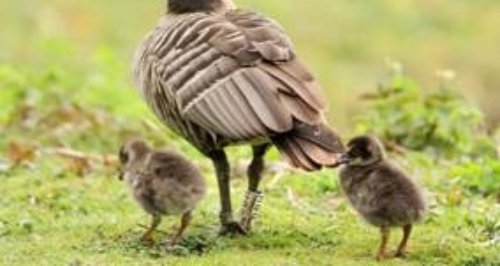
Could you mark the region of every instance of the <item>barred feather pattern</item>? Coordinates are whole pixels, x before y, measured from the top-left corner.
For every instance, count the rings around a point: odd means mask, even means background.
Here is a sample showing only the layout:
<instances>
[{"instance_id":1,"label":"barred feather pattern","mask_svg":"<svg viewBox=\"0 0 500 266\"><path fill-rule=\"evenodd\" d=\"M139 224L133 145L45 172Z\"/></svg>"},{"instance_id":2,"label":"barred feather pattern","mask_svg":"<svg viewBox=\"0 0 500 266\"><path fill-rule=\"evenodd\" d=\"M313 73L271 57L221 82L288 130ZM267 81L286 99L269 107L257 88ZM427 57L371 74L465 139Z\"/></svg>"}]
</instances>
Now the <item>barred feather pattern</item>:
<instances>
[{"instance_id":1,"label":"barred feather pattern","mask_svg":"<svg viewBox=\"0 0 500 266\"><path fill-rule=\"evenodd\" d=\"M220 13L193 13L173 15L166 15L145 39L138 49L136 55L133 74L137 86L154 113L174 131L185 138L204 153L224 146L244 142L272 142L273 138L292 131L298 125L319 125L324 123L323 113L326 108L325 99L313 76L296 58L291 42L281 27L273 21L257 13L243 10L230 10ZM326 153L317 146L293 142L302 147L302 156L307 156L311 147L319 153ZM338 152L338 142L327 150ZM285 150L287 145L282 145L277 145L280 150ZM312 165L323 164L312 159ZM333 137L332 141L339 141Z\"/></svg>"}]
</instances>

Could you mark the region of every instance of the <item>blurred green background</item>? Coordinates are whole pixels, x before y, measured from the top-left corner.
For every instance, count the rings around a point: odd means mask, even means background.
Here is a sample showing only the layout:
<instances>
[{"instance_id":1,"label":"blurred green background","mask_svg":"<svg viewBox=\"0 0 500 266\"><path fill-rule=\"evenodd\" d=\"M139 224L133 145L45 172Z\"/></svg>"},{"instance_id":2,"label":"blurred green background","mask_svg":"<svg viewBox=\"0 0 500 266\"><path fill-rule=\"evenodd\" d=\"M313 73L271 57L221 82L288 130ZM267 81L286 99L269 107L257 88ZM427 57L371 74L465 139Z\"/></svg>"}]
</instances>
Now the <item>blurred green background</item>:
<instances>
[{"instance_id":1,"label":"blurred green background","mask_svg":"<svg viewBox=\"0 0 500 266\"><path fill-rule=\"evenodd\" d=\"M165 0L124 1L112 0L0 0L0 265L116 265L271 265L379 265L371 257L378 240L377 229L366 225L353 211L339 190L336 169L312 173L296 172L281 162L277 150L272 150L267 157L268 165L262 187L266 195L261 216L252 236L234 239L217 237L218 197L214 172L210 161L198 153L191 145L175 136L157 121L132 87L130 65L135 47L165 11ZM388 155L428 190L429 214L412 238L412 252L407 260L391 260L385 265L500 265L500 129L491 134L500 118L497 102L500 97L500 53L500 2L496 0L372 0L358 1L336 0L236 0L240 6L252 8L273 17L283 25L293 39L301 59L311 67L331 100L329 119L346 141L353 134L371 132L381 137L389 150ZM160 243L148 248L137 241L147 220L146 214L134 204L124 184L116 180L116 152L125 139L139 134L158 147L167 147L183 153L200 167L210 187L208 196L200 206L179 250L173 254L164 252ZM247 146L228 148L233 172L233 198L235 210L246 191L245 168L251 153ZM486 132L484 117L478 105L485 111L491 131ZM161 229L167 230L176 220L170 219ZM165 234L157 232L157 241Z\"/></svg>"},{"instance_id":2,"label":"blurred green background","mask_svg":"<svg viewBox=\"0 0 500 266\"><path fill-rule=\"evenodd\" d=\"M363 111L355 101L360 93L373 89L385 76L385 65L388 60L403 63L406 72L426 87L431 87L438 83L437 72L444 70L453 70L457 75L455 87L461 89L485 110L491 123L500 121L500 109L495 105L500 96L500 29L500 3L495 0L415 0L397 1L381 0L359 1L335 0L295 1L272 0L236 0L239 5L266 13L281 23L293 39L300 56L315 72L331 99L330 119L342 127L349 124L351 115ZM69 68L92 68L95 55L106 51L113 54L118 72L126 80L130 80L128 68L134 48L142 37L155 23L164 10L165 0L131 1L105 0L70 1L64 0L0 0L0 61L43 68L61 64Z\"/></svg>"}]
</instances>

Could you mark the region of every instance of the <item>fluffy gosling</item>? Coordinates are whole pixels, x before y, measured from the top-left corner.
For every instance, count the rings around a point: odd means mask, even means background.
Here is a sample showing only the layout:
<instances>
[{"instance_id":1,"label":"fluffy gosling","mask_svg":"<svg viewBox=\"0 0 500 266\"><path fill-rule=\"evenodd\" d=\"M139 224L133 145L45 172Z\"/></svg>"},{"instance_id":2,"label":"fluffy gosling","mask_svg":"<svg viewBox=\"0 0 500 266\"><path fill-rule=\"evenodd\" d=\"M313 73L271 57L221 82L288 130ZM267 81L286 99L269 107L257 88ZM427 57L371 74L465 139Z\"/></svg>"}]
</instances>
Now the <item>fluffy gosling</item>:
<instances>
[{"instance_id":1,"label":"fluffy gosling","mask_svg":"<svg viewBox=\"0 0 500 266\"><path fill-rule=\"evenodd\" d=\"M369 136L362 136L352 139L348 144L348 150L342 157L342 167L340 171L340 184L349 201L361 216L369 223L380 228L381 234L380 245L376 257L379 261L393 256L385 252L391 227L401 227L403 231L403 237L394 256L403 258L406 254L408 241L414 224L422 219L426 210L426 204L421 189L401 170L385 158L383 147L375 137Z\"/></svg>"},{"instance_id":2,"label":"fluffy gosling","mask_svg":"<svg viewBox=\"0 0 500 266\"><path fill-rule=\"evenodd\" d=\"M187 160L180 155L174 152L151 149L146 142L140 139L132 139L125 143L120 150L119 157L121 164L120 179L126 181L131 189L134 198L146 212L152 216L151 224L145 233L142 235L141 240L149 244L153 243L152 234L161 222L162 216L167 215L177 215L181 216L181 225L172 237L166 241L167 246L175 245L178 241L189 224L191 220L192 212L205 194L206 186L203 178L199 170Z\"/></svg>"}]
</instances>

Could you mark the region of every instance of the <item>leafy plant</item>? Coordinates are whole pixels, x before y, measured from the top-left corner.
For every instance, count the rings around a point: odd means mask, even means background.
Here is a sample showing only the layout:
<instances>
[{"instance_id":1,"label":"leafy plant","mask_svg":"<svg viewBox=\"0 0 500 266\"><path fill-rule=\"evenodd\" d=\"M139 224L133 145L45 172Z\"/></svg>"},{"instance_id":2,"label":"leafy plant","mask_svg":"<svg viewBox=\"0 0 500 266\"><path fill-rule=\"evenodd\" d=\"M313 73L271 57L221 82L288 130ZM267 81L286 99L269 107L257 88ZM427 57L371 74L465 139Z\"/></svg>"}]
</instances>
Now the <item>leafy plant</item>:
<instances>
[{"instance_id":1,"label":"leafy plant","mask_svg":"<svg viewBox=\"0 0 500 266\"><path fill-rule=\"evenodd\" d=\"M379 136L386 140L408 149L419 151L431 150L449 157L458 155L481 156L486 155L491 157L496 155L494 142L487 136L484 126L484 116L481 111L467 100L465 96L446 86L442 86L427 93L416 83L411 79L401 74L395 74L388 83L380 86L376 92L364 95L362 98L370 102L370 111L357 119L357 132L370 132Z\"/></svg>"},{"instance_id":2,"label":"leafy plant","mask_svg":"<svg viewBox=\"0 0 500 266\"><path fill-rule=\"evenodd\" d=\"M452 178L456 178L461 186L473 193L489 196L491 195L497 197L500 201L500 163L498 160L488 159L482 159L484 160L470 161L458 164L449 170L449 174Z\"/></svg>"}]
</instances>

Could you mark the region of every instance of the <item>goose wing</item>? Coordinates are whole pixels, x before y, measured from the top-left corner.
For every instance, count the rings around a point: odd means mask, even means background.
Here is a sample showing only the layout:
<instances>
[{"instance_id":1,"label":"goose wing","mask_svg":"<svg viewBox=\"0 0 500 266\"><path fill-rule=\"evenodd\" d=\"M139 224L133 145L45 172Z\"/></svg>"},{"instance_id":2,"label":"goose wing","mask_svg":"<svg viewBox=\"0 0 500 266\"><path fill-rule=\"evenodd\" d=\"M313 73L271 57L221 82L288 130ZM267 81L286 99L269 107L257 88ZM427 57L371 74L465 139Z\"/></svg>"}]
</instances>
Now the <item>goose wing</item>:
<instances>
[{"instance_id":1,"label":"goose wing","mask_svg":"<svg viewBox=\"0 0 500 266\"><path fill-rule=\"evenodd\" d=\"M243 10L233 10L224 14L214 15L199 13L166 17L148 37L139 50L135 71L135 79L147 100L160 117L165 117L166 109L175 107L182 117L212 132L234 140L243 140L286 132L292 129L296 120L310 124L316 124L322 121L326 104L320 88L311 74L297 59L294 54L292 44L282 28L273 21L257 13Z\"/></svg>"}]
</instances>

